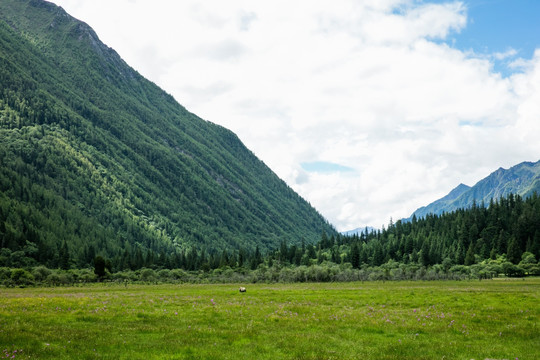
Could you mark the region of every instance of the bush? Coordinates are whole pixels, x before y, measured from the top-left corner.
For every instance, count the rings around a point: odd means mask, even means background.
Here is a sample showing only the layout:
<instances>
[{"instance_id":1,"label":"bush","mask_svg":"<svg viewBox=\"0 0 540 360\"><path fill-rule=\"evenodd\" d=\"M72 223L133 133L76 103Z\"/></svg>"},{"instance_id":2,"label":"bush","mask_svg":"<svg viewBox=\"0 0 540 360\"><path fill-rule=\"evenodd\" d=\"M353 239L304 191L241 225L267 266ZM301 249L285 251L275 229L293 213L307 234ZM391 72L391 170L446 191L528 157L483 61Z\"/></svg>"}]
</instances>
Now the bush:
<instances>
[{"instance_id":1,"label":"bush","mask_svg":"<svg viewBox=\"0 0 540 360\"><path fill-rule=\"evenodd\" d=\"M540 276L540 265L533 265L528 268L528 274L531 275L536 276Z\"/></svg>"},{"instance_id":2,"label":"bush","mask_svg":"<svg viewBox=\"0 0 540 360\"><path fill-rule=\"evenodd\" d=\"M39 266L37 267L36 267L32 270L32 274L37 282L44 282L51 273L51 270L44 266Z\"/></svg>"},{"instance_id":3,"label":"bush","mask_svg":"<svg viewBox=\"0 0 540 360\"><path fill-rule=\"evenodd\" d=\"M469 275L470 273L470 269L468 266L462 265L455 265L450 268L450 272L454 274L463 275Z\"/></svg>"},{"instance_id":4,"label":"bush","mask_svg":"<svg viewBox=\"0 0 540 360\"><path fill-rule=\"evenodd\" d=\"M71 273L62 271L62 272L59 273L59 278L60 284L65 285L69 285L74 283L74 278L72 274Z\"/></svg>"},{"instance_id":5,"label":"bush","mask_svg":"<svg viewBox=\"0 0 540 360\"><path fill-rule=\"evenodd\" d=\"M326 265L314 265L310 267L306 273L306 274L308 281L326 282L330 281L330 273L329 269Z\"/></svg>"},{"instance_id":6,"label":"bush","mask_svg":"<svg viewBox=\"0 0 540 360\"><path fill-rule=\"evenodd\" d=\"M157 282L157 277L155 271L152 269L145 268L141 270L140 269L139 276L140 281L147 282Z\"/></svg>"},{"instance_id":7,"label":"bush","mask_svg":"<svg viewBox=\"0 0 540 360\"><path fill-rule=\"evenodd\" d=\"M157 274L159 277L160 281L168 282L171 278L171 271L168 269L162 269L164 270L160 270Z\"/></svg>"},{"instance_id":8,"label":"bush","mask_svg":"<svg viewBox=\"0 0 540 360\"><path fill-rule=\"evenodd\" d=\"M174 280L185 282L187 282L188 281L190 276L189 275L188 273L181 269L175 269L170 271L170 277Z\"/></svg>"},{"instance_id":9,"label":"bush","mask_svg":"<svg viewBox=\"0 0 540 360\"><path fill-rule=\"evenodd\" d=\"M138 277L136 273L130 270L126 270L124 271L120 271L116 273L112 274L111 278L115 281L120 282L124 282L124 283L128 282L137 281Z\"/></svg>"},{"instance_id":10,"label":"bush","mask_svg":"<svg viewBox=\"0 0 540 360\"><path fill-rule=\"evenodd\" d=\"M285 267L283 268L282 268L279 274L279 282L286 283L294 282L294 272L291 268Z\"/></svg>"},{"instance_id":11,"label":"bush","mask_svg":"<svg viewBox=\"0 0 540 360\"><path fill-rule=\"evenodd\" d=\"M23 269L13 269L11 272L11 280L13 283L13 285L24 286L33 285L35 280L33 275L27 271Z\"/></svg>"},{"instance_id":12,"label":"bush","mask_svg":"<svg viewBox=\"0 0 540 360\"><path fill-rule=\"evenodd\" d=\"M0 281L2 281L9 280L11 277L11 271L9 268L5 267L0 267Z\"/></svg>"},{"instance_id":13,"label":"bush","mask_svg":"<svg viewBox=\"0 0 540 360\"><path fill-rule=\"evenodd\" d=\"M522 255L522 260L518 265L520 268L524 269L527 274L532 275L538 275L539 271L538 270L539 266L536 261L535 255L529 252L524 252Z\"/></svg>"},{"instance_id":14,"label":"bush","mask_svg":"<svg viewBox=\"0 0 540 360\"><path fill-rule=\"evenodd\" d=\"M97 281L97 276L92 270L88 269L80 269L78 275L78 281L85 283L88 283Z\"/></svg>"},{"instance_id":15,"label":"bush","mask_svg":"<svg viewBox=\"0 0 540 360\"><path fill-rule=\"evenodd\" d=\"M48 275L45 282L46 282L46 284L53 286L57 286L61 284L61 280L59 276L56 272L52 272L52 273Z\"/></svg>"},{"instance_id":16,"label":"bush","mask_svg":"<svg viewBox=\"0 0 540 360\"><path fill-rule=\"evenodd\" d=\"M525 275L525 269L522 268L510 262L504 262L502 265L503 272L504 272L506 276L511 277L524 277Z\"/></svg>"}]
</instances>

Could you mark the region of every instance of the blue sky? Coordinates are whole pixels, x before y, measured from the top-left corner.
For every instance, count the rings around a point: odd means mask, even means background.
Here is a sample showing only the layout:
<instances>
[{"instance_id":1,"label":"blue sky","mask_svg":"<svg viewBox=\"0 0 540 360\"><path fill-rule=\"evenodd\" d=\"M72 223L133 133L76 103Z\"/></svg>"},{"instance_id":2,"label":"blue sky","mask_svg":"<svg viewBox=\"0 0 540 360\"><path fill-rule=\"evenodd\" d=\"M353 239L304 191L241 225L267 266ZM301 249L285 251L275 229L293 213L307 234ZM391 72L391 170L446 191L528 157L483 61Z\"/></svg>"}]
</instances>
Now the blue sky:
<instances>
[{"instance_id":1,"label":"blue sky","mask_svg":"<svg viewBox=\"0 0 540 360\"><path fill-rule=\"evenodd\" d=\"M300 163L303 169L308 172L325 172L329 173L334 172L350 172L355 170L349 167L329 162L315 161L317 162L310 162Z\"/></svg>"},{"instance_id":2,"label":"blue sky","mask_svg":"<svg viewBox=\"0 0 540 360\"><path fill-rule=\"evenodd\" d=\"M538 161L540 157L540 53L535 57L534 52L540 45L540 0L432 0L283 0L261 1L235 0L154 0L52 0L74 16L92 26L102 41L117 51L128 64L172 95L190 111L204 119L221 125L235 132L248 148L340 230L387 225L390 218L406 218L416 209L444 196L460 183L471 186L500 167L507 168L524 161Z\"/></svg>"},{"instance_id":3,"label":"blue sky","mask_svg":"<svg viewBox=\"0 0 540 360\"><path fill-rule=\"evenodd\" d=\"M494 59L495 70L505 75L509 75L513 70L508 68L509 60L517 58L531 58L540 41L540 1L536 0L465 0L464 2L467 7L467 26L458 33L453 33L446 42L459 49L466 51L472 49L475 53L489 55L496 53L504 53L511 49L516 50L516 55L502 61ZM448 1L435 1L441 3Z\"/></svg>"}]
</instances>

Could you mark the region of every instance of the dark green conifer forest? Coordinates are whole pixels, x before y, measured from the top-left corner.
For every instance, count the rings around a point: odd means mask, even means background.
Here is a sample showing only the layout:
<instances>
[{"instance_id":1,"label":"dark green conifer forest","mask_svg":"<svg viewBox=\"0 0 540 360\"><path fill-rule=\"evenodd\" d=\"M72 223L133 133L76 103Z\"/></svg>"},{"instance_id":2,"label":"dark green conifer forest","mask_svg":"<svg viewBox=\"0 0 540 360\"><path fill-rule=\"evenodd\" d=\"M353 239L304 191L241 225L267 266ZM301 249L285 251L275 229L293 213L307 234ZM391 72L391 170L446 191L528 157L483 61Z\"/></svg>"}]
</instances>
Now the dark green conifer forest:
<instances>
[{"instance_id":1,"label":"dark green conifer forest","mask_svg":"<svg viewBox=\"0 0 540 360\"><path fill-rule=\"evenodd\" d=\"M471 208L438 215L429 214L424 218L418 219L414 216L411 222L391 222L386 229L353 236L338 236L334 239L323 238L318 245L323 251L324 260L333 258L333 252L338 252L340 261L350 262L353 268L359 268L364 265L379 266L390 263L413 264L424 267L441 266L444 271L448 271L452 266L470 266L492 260L502 259L513 265L523 264L524 256L530 264L535 263L540 257L540 197L535 193L526 199L510 193L509 197L492 200L488 206L474 204ZM526 273L529 267L513 269L520 273Z\"/></svg>"},{"instance_id":2,"label":"dark green conifer forest","mask_svg":"<svg viewBox=\"0 0 540 360\"><path fill-rule=\"evenodd\" d=\"M0 282L6 285L67 284L94 281L324 281L455 278L540 275L540 199L536 193L524 198L511 194L471 208L389 224L385 229L353 236L341 236L317 211L283 182L229 130L198 118L176 102L173 98L130 68L113 50L102 44L91 28L66 14L61 8L42 0L1 0L0 5Z\"/></svg>"},{"instance_id":3,"label":"dark green conifer forest","mask_svg":"<svg viewBox=\"0 0 540 360\"><path fill-rule=\"evenodd\" d=\"M116 53L101 42L90 27L66 14L61 8L42 0L5 0L0 3L0 233L2 251L19 267L36 263L53 268L85 267L93 265L96 256L114 260L117 267L136 268L153 264L165 265L166 259L196 251L214 255L241 248L251 252L273 248L282 238L293 244L316 238L321 231L335 232L325 219L248 150L231 131L201 119L186 110L169 95L134 71Z\"/></svg>"}]
</instances>

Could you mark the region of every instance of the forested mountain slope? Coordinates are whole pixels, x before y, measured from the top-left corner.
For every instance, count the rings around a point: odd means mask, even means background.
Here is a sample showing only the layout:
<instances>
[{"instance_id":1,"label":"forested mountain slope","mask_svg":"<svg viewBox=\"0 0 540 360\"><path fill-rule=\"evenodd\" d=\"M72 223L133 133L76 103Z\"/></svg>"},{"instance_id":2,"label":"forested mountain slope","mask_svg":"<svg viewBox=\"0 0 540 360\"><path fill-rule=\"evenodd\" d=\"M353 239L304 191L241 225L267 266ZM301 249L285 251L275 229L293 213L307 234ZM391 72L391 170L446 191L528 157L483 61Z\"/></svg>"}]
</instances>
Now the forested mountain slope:
<instances>
[{"instance_id":1,"label":"forested mountain slope","mask_svg":"<svg viewBox=\"0 0 540 360\"><path fill-rule=\"evenodd\" d=\"M507 169L500 168L471 187L461 184L453 190L446 196L424 207L418 209L411 215L420 218L430 214L440 215L444 212L450 212L462 208L468 208L472 206L475 201L479 206L483 201L487 206L493 198L495 201L501 197L505 197L511 194L518 195L525 198L529 197L535 192L540 193L540 161L535 163L529 162L524 162Z\"/></svg>"},{"instance_id":2,"label":"forested mountain slope","mask_svg":"<svg viewBox=\"0 0 540 360\"><path fill-rule=\"evenodd\" d=\"M169 95L128 66L115 51L103 44L89 26L73 18L59 7L42 0L1 0L0 5L0 236L3 257L16 256L55 267L65 257L75 266L87 266L97 254L130 262L143 257L148 261L189 249L211 252L276 248L282 241L299 244L304 238L308 243L318 240L322 231L336 232L325 219L248 150L232 131L201 119L186 110Z\"/></svg>"}]
</instances>

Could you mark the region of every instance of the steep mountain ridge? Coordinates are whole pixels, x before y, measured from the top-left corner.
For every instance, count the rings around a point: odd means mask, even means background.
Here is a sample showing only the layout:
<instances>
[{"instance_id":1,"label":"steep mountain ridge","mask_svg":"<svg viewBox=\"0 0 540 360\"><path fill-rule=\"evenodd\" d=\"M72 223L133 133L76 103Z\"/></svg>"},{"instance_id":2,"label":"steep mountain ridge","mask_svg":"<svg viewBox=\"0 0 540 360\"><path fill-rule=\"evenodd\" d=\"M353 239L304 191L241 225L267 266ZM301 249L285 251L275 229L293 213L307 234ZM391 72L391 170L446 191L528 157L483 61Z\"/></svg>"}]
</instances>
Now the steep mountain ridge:
<instances>
[{"instance_id":1,"label":"steep mountain ridge","mask_svg":"<svg viewBox=\"0 0 540 360\"><path fill-rule=\"evenodd\" d=\"M468 208L474 204L472 203L488 205L492 199L497 200L510 194L519 195L523 197L531 196L535 192L540 193L540 161L535 163L531 162L523 162L508 169L500 168L481 180L471 187L461 184L444 197L424 207L417 209L411 216L415 216L421 218L428 214L434 214L439 215L445 212L450 212L462 208Z\"/></svg>"},{"instance_id":2,"label":"steep mountain ridge","mask_svg":"<svg viewBox=\"0 0 540 360\"><path fill-rule=\"evenodd\" d=\"M422 217L428 214L433 213L437 213L438 209L443 207L448 206L454 201L461 195L472 188L464 184L460 184L455 188L446 196L424 207L418 209L413 213L418 217Z\"/></svg>"},{"instance_id":3,"label":"steep mountain ridge","mask_svg":"<svg viewBox=\"0 0 540 360\"><path fill-rule=\"evenodd\" d=\"M0 4L0 160L0 247L35 259L54 267L60 249L67 244L71 258L82 266L89 263L96 252L108 257L133 256L137 253L173 254L180 250L207 251L268 249L277 247L282 240L298 244L303 240L315 242L322 231L334 233L333 227L315 210L282 181L229 130L199 118L180 105L169 95L128 66L115 51L103 44L89 26L75 19L54 4L39 0L3 0Z\"/></svg>"}]
</instances>

